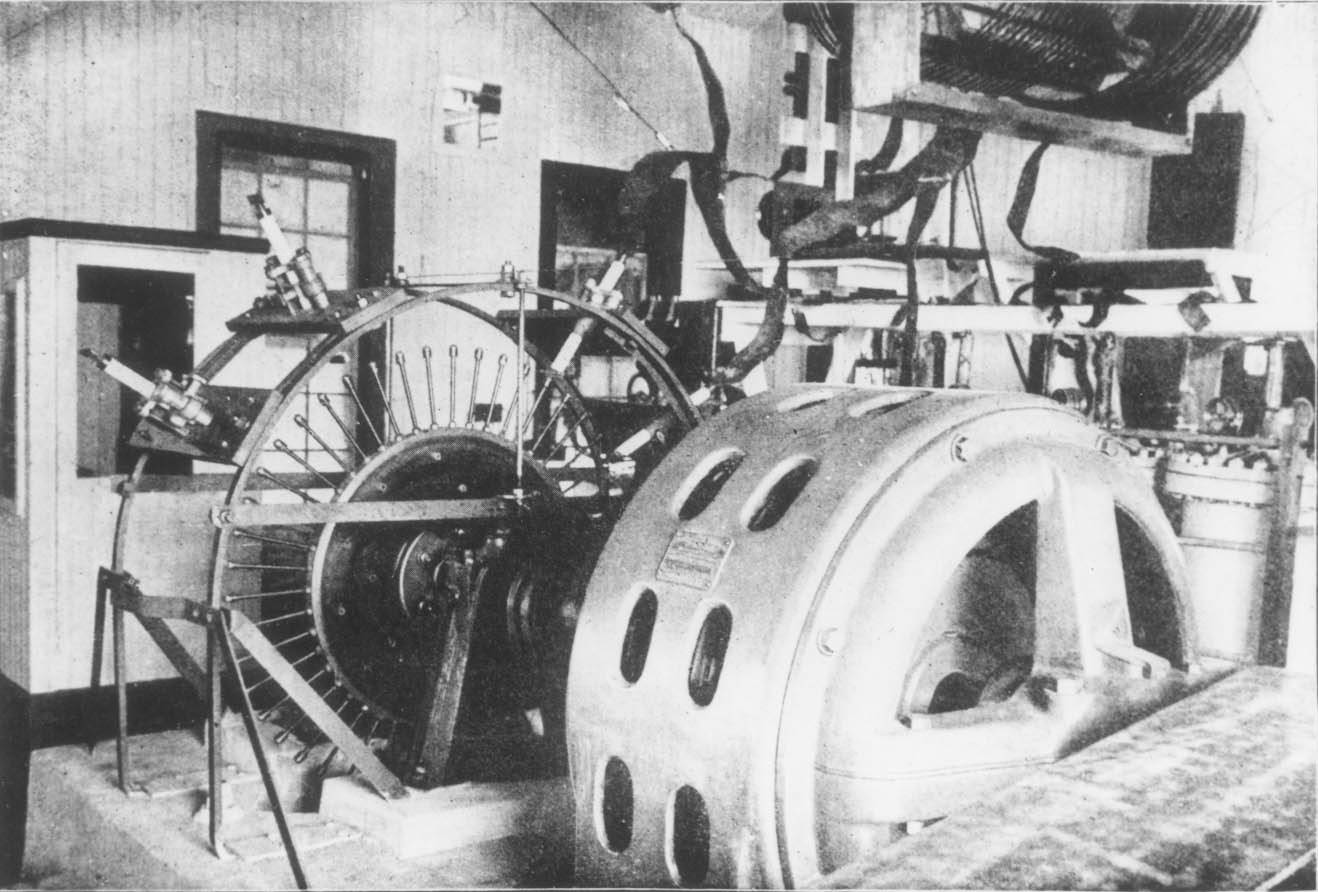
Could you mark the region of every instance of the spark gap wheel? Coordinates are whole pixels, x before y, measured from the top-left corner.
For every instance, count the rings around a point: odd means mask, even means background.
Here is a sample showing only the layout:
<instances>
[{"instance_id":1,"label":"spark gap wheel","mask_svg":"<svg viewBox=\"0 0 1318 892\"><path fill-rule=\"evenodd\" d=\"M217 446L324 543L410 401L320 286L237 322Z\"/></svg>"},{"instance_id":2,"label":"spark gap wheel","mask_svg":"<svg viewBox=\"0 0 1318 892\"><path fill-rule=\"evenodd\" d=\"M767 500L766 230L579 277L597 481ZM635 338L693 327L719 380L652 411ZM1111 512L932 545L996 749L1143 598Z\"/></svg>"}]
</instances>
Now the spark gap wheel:
<instances>
[{"instance_id":1,"label":"spark gap wheel","mask_svg":"<svg viewBox=\"0 0 1318 892\"><path fill-rule=\"evenodd\" d=\"M1075 414L1038 397L908 389L875 390L805 386L746 399L702 426L676 448L638 493L611 535L583 601L568 680L568 739L576 812L577 882L602 885L775 887L804 884L922 823L947 815L981 794L1111 732L1185 693L1194 664L1185 572L1176 540L1150 489L1123 460L1104 453L1102 435Z\"/></svg>"},{"instance_id":2,"label":"spark gap wheel","mask_svg":"<svg viewBox=\"0 0 1318 892\"><path fill-rule=\"evenodd\" d=\"M238 452L239 469L220 510L211 602L243 612L281 659L275 668L252 650L242 678L265 718L278 720L309 749L326 736L353 761L345 743L365 743L400 778L418 784L541 773L561 762L564 678L577 606L596 553L637 482L695 421L695 411L661 357L635 323L558 293L528 290L527 297L552 300L560 317L615 345L654 386L655 402L614 414L608 396L585 396L572 379L572 356L557 344L518 343L518 314L497 318L475 305L499 306L497 284L438 289L374 290L334 295L324 322L250 313L231 324L239 332L225 359L239 366L248 338L304 349L306 355L273 390Z\"/></svg>"}]
</instances>

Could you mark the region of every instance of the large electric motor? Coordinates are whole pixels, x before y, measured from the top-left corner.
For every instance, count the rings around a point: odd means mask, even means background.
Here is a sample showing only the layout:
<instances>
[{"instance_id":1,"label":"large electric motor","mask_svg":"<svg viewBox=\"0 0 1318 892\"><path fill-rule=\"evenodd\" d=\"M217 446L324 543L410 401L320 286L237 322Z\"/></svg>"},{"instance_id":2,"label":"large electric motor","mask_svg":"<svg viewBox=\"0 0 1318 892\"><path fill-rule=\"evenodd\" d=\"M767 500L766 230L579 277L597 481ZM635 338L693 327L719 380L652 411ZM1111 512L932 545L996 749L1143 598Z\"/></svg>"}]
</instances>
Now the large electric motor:
<instances>
[{"instance_id":1,"label":"large electric motor","mask_svg":"<svg viewBox=\"0 0 1318 892\"><path fill-rule=\"evenodd\" d=\"M808 385L747 399L697 429L675 448L639 491L606 544L580 613L568 681L568 742L576 811L577 883L658 886L789 886L803 883L967 803L971 798L1076 749L1184 694L1194 667L1185 570L1175 537L1151 491L1112 441L1072 412L1038 397L908 389L882 391Z\"/></svg>"}]
</instances>

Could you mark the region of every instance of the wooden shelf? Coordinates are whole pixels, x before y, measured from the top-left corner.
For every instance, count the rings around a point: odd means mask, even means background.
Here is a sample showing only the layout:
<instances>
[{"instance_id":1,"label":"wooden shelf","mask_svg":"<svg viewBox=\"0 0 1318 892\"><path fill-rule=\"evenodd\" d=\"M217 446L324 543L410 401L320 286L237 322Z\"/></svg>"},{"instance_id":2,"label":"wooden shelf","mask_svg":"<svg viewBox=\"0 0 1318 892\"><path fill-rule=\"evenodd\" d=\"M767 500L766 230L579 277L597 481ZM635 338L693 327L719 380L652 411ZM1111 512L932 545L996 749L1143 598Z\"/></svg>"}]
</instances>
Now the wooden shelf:
<instances>
[{"instance_id":1,"label":"wooden shelf","mask_svg":"<svg viewBox=\"0 0 1318 892\"><path fill-rule=\"evenodd\" d=\"M1197 333L1190 327L1175 306L1143 305L1113 305L1102 323L1092 328L1085 325L1094 315L1092 305L1060 306L1061 318L1055 326L1049 320L1049 312L1027 305L978 305L920 304L918 320L921 331L1091 335L1109 332L1124 336L1217 338L1224 337L1268 337L1287 333L1302 334L1314 331L1312 312L1307 314L1292 307L1247 303L1203 305L1211 323ZM800 312L809 328L892 328L903 301L856 301L813 304L792 303L784 316L790 331L796 314ZM720 301L724 329L737 326L758 326L764 309L759 301Z\"/></svg>"},{"instance_id":2,"label":"wooden shelf","mask_svg":"<svg viewBox=\"0 0 1318 892\"><path fill-rule=\"evenodd\" d=\"M1030 107L1010 100L969 93L937 84L919 82L894 93L888 101L855 109L860 111L1004 134L1035 141L1045 141L1098 151L1143 157L1188 154L1191 150L1191 137L1143 128L1124 122L1102 120Z\"/></svg>"}]
</instances>

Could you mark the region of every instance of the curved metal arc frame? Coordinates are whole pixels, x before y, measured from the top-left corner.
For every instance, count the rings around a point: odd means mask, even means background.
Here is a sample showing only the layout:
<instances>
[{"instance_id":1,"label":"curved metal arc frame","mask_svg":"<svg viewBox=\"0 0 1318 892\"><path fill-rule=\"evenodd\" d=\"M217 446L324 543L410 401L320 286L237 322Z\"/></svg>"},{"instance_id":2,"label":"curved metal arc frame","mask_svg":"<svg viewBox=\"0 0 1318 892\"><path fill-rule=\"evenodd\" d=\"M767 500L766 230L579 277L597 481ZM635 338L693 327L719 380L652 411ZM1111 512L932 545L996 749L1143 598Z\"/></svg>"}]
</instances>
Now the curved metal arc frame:
<instances>
[{"instance_id":1,"label":"curved metal arc frame","mask_svg":"<svg viewBox=\"0 0 1318 892\"><path fill-rule=\"evenodd\" d=\"M358 339L366 326L359 326L343 334L323 337L307 355L272 391L272 396L250 428L234 458L241 465L231 482L225 504L234 504L246 490L248 482L254 470L252 458L268 440L274 424L288 413L290 400L295 397L300 383L321 369L331 356L340 350L347 341ZM451 291L466 293L490 291L488 287L470 285L420 293L399 292L400 299L390 304L390 312L378 316L377 322L404 310L410 304L439 303L469 314L507 335L506 331L493 316L453 297ZM222 602L221 573L213 572L211 603L215 607ZM226 528L221 530L215 552L217 561L227 550L230 531ZM571 383L557 376L555 383L566 393L580 399ZM544 356L528 344L527 350L539 365L548 366ZM596 465L603 464L597 454Z\"/></svg>"}]
</instances>

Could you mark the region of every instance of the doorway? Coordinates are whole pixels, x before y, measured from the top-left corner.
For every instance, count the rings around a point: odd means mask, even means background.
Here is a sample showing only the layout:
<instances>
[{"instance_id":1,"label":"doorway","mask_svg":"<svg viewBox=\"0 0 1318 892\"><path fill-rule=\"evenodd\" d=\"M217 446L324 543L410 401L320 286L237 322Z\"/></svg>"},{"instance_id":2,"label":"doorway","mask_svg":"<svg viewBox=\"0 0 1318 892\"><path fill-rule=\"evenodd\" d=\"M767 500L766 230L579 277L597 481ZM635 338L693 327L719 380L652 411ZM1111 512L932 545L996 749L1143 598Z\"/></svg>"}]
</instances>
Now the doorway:
<instances>
[{"instance_id":1,"label":"doorway","mask_svg":"<svg viewBox=\"0 0 1318 892\"><path fill-rule=\"evenodd\" d=\"M87 348L112 356L149 379L156 369L168 369L176 378L193 371L192 341L194 278L191 274L94 266L78 266L77 346ZM80 478L130 473L138 451L127 446L127 439L138 422L138 397L83 358L78 358L78 429L77 472ZM160 474L190 474L191 462L187 457L161 453L153 460L151 471Z\"/></svg>"}]
</instances>

